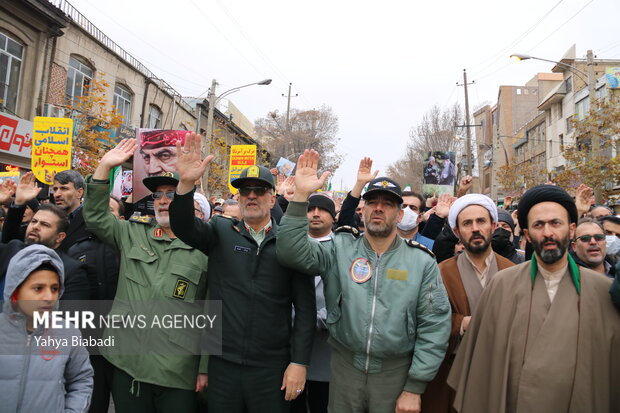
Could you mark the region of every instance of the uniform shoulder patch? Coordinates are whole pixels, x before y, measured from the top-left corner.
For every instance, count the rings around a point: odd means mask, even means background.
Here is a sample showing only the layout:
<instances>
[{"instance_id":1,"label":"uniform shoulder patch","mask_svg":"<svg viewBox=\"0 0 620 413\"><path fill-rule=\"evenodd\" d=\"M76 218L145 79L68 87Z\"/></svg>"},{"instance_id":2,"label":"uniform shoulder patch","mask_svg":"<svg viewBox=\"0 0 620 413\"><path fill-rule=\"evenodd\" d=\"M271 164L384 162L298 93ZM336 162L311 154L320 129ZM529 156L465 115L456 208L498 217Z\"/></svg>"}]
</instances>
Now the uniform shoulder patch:
<instances>
[{"instance_id":1,"label":"uniform shoulder patch","mask_svg":"<svg viewBox=\"0 0 620 413\"><path fill-rule=\"evenodd\" d=\"M420 249L427 253L432 257L435 258L435 256L433 252L425 246L415 241L409 239L404 242L409 246L411 247Z\"/></svg>"},{"instance_id":2,"label":"uniform shoulder patch","mask_svg":"<svg viewBox=\"0 0 620 413\"><path fill-rule=\"evenodd\" d=\"M134 213L129 219L130 222L140 223L143 224L148 225L152 224L154 219L152 217L148 216L143 216L138 213Z\"/></svg>"},{"instance_id":3,"label":"uniform shoulder patch","mask_svg":"<svg viewBox=\"0 0 620 413\"><path fill-rule=\"evenodd\" d=\"M360 234L360 232L357 228L350 226L342 226L335 229L334 233L348 233L352 234L355 238L359 238Z\"/></svg>"}]
</instances>

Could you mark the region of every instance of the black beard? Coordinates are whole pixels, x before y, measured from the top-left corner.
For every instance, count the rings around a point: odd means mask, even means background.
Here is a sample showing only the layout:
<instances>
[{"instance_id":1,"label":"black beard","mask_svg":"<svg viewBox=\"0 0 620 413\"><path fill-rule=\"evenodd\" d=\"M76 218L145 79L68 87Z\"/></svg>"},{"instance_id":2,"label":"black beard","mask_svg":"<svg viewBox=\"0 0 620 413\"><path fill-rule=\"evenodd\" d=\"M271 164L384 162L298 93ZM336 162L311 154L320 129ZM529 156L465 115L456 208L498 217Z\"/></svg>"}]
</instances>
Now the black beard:
<instances>
[{"instance_id":1,"label":"black beard","mask_svg":"<svg viewBox=\"0 0 620 413\"><path fill-rule=\"evenodd\" d=\"M532 237L532 244L535 252L545 264L553 264L560 260L565 254L569 244L569 237L568 235L563 239L558 241L552 238L544 237L540 243L536 242ZM551 250L544 250L542 245L546 242L555 242L558 248Z\"/></svg>"},{"instance_id":2,"label":"black beard","mask_svg":"<svg viewBox=\"0 0 620 413\"><path fill-rule=\"evenodd\" d=\"M481 237L482 237L484 242L482 244L478 245L472 245L471 243L471 239L470 237L470 241L466 243L461 240L465 248L468 251L473 254L479 254L484 252L488 249L490 242L490 240L482 235L480 234L476 234Z\"/></svg>"}]
</instances>

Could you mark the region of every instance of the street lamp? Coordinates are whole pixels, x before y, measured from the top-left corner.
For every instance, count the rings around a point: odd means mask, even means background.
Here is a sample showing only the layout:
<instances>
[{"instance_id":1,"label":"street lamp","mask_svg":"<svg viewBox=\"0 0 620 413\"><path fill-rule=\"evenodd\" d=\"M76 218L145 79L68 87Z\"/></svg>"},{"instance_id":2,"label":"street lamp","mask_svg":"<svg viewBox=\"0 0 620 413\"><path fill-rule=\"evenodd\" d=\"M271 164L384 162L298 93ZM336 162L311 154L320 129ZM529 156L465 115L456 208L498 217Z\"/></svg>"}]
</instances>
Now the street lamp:
<instances>
[{"instance_id":1,"label":"street lamp","mask_svg":"<svg viewBox=\"0 0 620 413\"><path fill-rule=\"evenodd\" d=\"M517 61L531 59L554 63L565 67L569 69L583 81L587 83L589 94L590 107L596 109L596 81L594 69L594 59L592 50L587 51L586 63L589 71L586 73L578 69L574 66L562 62L541 58L530 56L526 54L513 54L509 57L519 60ZM592 132L592 150L591 157L597 160L600 156L600 140L598 134ZM601 188L597 186L594 187L595 202L598 204L602 203L602 197Z\"/></svg>"},{"instance_id":2,"label":"street lamp","mask_svg":"<svg viewBox=\"0 0 620 413\"><path fill-rule=\"evenodd\" d=\"M583 82L587 84L589 82L585 79L588 77L588 74L578 69L574 66L558 61L551 60L532 56L525 54L513 54L509 57L518 60L516 61L529 60L536 60L543 61L560 65L566 67L579 77Z\"/></svg>"},{"instance_id":3,"label":"street lamp","mask_svg":"<svg viewBox=\"0 0 620 413\"><path fill-rule=\"evenodd\" d=\"M238 91L243 88L255 85L270 85L273 79L266 79L256 82L232 88L224 92L218 96L216 94L216 89L217 83L216 79L213 78L211 88L209 89L208 98L209 100L207 117L206 134L203 138L202 151L203 159L207 154L207 142L211 139L213 131L214 111L216 105L223 98ZM208 180L209 169L207 168L203 176L203 190L205 190ZM201 116L199 113L197 124L197 133L200 133L200 120Z\"/></svg>"}]
</instances>

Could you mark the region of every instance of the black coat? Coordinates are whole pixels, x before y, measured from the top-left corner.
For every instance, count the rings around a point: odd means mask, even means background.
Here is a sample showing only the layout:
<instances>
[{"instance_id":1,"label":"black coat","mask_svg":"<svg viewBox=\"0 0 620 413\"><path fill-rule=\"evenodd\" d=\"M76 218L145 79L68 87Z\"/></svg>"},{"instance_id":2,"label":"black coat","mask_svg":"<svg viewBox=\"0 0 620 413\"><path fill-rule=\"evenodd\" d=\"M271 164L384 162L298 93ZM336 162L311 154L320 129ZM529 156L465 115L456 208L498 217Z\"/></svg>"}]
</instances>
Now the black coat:
<instances>
[{"instance_id":1,"label":"black coat","mask_svg":"<svg viewBox=\"0 0 620 413\"><path fill-rule=\"evenodd\" d=\"M169 209L171 227L175 235L189 246L199 249L209 257L207 277L209 300L222 300L222 357L234 363L259 367L281 368L290 362L309 365L316 320L316 311L314 277L298 273L281 265L276 256L277 224L272 227L259 246L246 229L244 222L217 216L207 223L193 217L193 191L183 195L176 195ZM295 309L294 323L292 323L292 304Z\"/></svg>"},{"instance_id":2,"label":"black coat","mask_svg":"<svg viewBox=\"0 0 620 413\"><path fill-rule=\"evenodd\" d=\"M82 263L57 250L57 252L63 263L65 275L64 292L60 300L89 300L91 293L90 283L88 279L86 268ZM23 241L15 239L7 243L0 244L0 278L3 290L7 270L10 259L21 250L27 246Z\"/></svg>"},{"instance_id":3,"label":"black coat","mask_svg":"<svg viewBox=\"0 0 620 413\"><path fill-rule=\"evenodd\" d=\"M85 264L91 285L91 299L100 300L113 300L115 296L118 280L119 268L120 264L118 251L113 247L102 242L87 229L83 216L81 207L71 219L67 235L61 244L59 250L63 251L73 258Z\"/></svg>"}]
</instances>

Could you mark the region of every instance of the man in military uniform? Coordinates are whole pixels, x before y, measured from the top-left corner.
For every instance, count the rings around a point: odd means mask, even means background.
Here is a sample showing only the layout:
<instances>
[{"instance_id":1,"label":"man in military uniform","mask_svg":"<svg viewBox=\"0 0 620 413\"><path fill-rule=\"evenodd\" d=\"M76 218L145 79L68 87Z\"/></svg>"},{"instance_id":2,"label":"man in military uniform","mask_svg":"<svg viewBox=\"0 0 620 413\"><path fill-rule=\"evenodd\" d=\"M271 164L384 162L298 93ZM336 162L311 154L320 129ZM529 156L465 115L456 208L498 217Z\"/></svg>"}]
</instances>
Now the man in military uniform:
<instances>
[{"instance_id":1,"label":"man in military uniform","mask_svg":"<svg viewBox=\"0 0 620 413\"><path fill-rule=\"evenodd\" d=\"M370 411L376 413L420 412L421 404L420 395L435 375L444 357L450 332L450 306L434 256L428 249L415 241L404 240L397 235L396 225L402 217L402 193L399 184L388 178L371 179L363 196L365 200L364 210L365 232L361 238L356 231L349 232L337 231L331 242L316 243L307 238L308 220L306 214L309 195L322 187L329 173L317 177L319 155L316 151L306 150L298 159L294 195L281 222L280 233L277 243L277 255L280 263L305 273L321 274L324 280L330 343L334 350L332 354L329 411L341 413Z\"/></svg>"},{"instance_id":2,"label":"man in military uniform","mask_svg":"<svg viewBox=\"0 0 620 413\"><path fill-rule=\"evenodd\" d=\"M120 165L132 157L137 145L134 139L120 141L118 145L103 156L93 176L87 179L87 192L83 213L88 228L100 239L116 247L120 252L120 269L118 285L112 313L126 308L126 314L131 314L137 308L154 307L178 314L184 314L195 311L199 301L205 299L207 257L179 240L171 230L168 209L178 182L176 174L169 172L163 175L147 177L143 181L144 185L153 192L155 218L134 216L129 221L117 220L109 210L109 175L111 168ZM186 354L183 350L193 338L181 331L152 330L148 328L113 330L120 349L131 348L139 350L131 353L106 349L102 353L115 367L113 377L112 392L116 409L118 413L161 412L179 411L188 412L196 410L196 390L204 386L206 375L199 375L200 354ZM147 352L163 341L167 351Z\"/></svg>"},{"instance_id":3,"label":"man in military uniform","mask_svg":"<svg viewBox=\"0 0 620 413\"><path fill-rule=\"evenodd\" d=\"M265 412L282 413L290 411L290 401L303 391L312 345L316 316L313 277L299 274L279 264L276 255L276 241L279 229L271 215L271 209L275 203L275 185L270 170L261 166L249 166L231 184L239 190L239 203L242 219L239 221L225 217L215 216L208 223L192 218L194 182L202 175L213 156L209 156L201 162L200 136L190 132L186 137L183 149L177 144L178 159L176 164L181 178L170 209L171 226L180 239L209 256L209 300L222 300L222 356L210 356L208 363L209 378L208 401L209 413ZM292 323L291 305L295 305L295 317Z\"/></svg>"}]
</instances>

